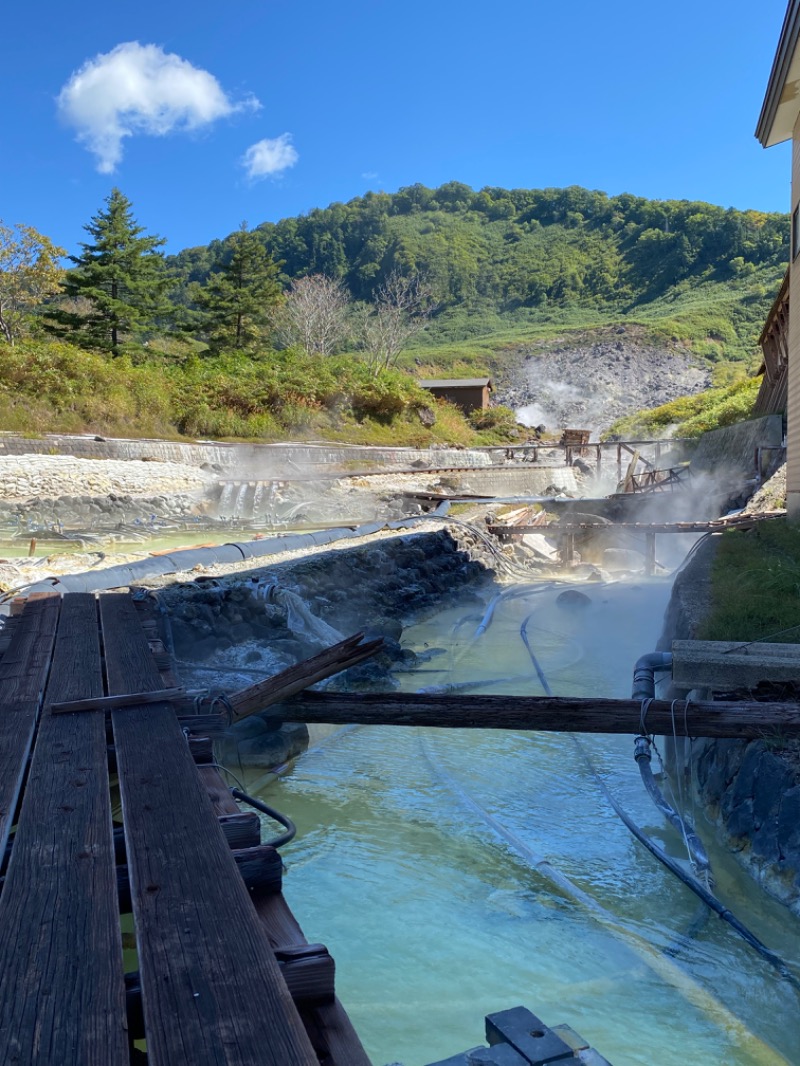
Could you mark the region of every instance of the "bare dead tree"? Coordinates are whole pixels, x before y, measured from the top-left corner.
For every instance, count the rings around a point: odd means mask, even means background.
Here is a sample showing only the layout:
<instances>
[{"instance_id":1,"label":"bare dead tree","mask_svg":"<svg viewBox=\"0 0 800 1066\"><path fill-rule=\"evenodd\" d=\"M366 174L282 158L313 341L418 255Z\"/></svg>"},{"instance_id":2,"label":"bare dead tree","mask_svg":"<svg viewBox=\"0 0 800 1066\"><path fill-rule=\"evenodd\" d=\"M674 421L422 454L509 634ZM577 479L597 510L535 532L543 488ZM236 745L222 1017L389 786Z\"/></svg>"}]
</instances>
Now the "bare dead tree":
<instances>
[{"instance_id":1,"label":"bare dead tree","mask_svg":"<svg viewBox=\"0 0 800 1066\"><path fill-rule=\"evenodd\" d=\"M382 370L394 366L399 356L414 336L423 330L435 308L430 287L418 276L406 277L395 270L376 291L373 304L365 308L362 316L360 333L362 346L367 353L370 364L376 374Z\"/></svg>"},{"instance_id":2,"label":"bare dead tree","mask_svg":"<svg viewBox=\"0 0 800 1066\"><path fill-rule=\"evenodd\" d=\"M321 274L316 274L293 281L279 317L279 330L285 342L299 345L310 355L327 356L333 354L346 338L348 331L349 296L340 282Z\"/></svg>"}]
</instances>

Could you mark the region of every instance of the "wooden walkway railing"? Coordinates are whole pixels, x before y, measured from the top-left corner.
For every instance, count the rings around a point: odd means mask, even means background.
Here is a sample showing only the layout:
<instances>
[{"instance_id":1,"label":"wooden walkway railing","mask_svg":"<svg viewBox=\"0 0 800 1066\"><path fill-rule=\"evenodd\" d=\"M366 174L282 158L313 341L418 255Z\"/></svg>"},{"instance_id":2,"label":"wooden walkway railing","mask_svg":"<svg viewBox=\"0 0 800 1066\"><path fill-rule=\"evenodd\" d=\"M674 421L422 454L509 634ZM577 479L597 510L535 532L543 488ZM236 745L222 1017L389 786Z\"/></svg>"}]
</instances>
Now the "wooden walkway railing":
<instances>
[{"instance_id":1,"label":"wooden walkway railing","mask_svg":"<svg viewBox=\"0 0 800 1066\"><path fill-rule=\"evenodd\" d=\"M332 1040L320 1035L317 1015L312 1039L284 978L288 966L274 952L287 938L271 934L253 900L265 898L246 883L248 854L233 852L210 796L226 791L228 820L254 820L258 844L258 820L239 812L214 769L207 767L201 776L172 704L159 702L112 709L111 720L122 815L122 834L114 834L105 713L101 710L53 714L50 705L76 699L154 690L165 686L129 596L76 594L33 599L13 625L13 636L0 665L0 853L9 855L0 897L0 1066L116 1066L140 1061L159 1066L317 1066L322 1046L326 1062L340 1066L368 1066L368 1060L332 992L326 1009L334 1029ZM126 1008L119 898L131 901L139 974L128 981L127 1000L141 1007L143 1033ZM273 885L268 894L281 900L286 925L295 925L287 951L303 937ZM115 870L115 852L123 855L126 865Z\"/></svg>"}]
</instances>

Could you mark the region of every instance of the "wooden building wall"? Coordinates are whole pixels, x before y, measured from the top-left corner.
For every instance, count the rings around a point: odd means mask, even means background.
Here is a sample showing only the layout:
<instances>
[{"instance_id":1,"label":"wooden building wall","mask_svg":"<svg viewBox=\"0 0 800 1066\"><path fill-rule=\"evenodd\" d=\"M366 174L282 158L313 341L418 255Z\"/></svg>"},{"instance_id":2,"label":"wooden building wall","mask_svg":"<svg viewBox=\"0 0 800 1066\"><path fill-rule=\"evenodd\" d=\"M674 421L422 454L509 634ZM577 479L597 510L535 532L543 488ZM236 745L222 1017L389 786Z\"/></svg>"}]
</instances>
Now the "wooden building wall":
<instances>
[{"instance_id":1,"label":"wooden building wall","mask_svg":"<svg viewBox=\"0 0 800 1066\"><path fill-rule=\"evenodd\" d=\"M784 414L787 406L789 339L790 307L789 296L791 272L788 268L778 295L770 311L759 341L763 355L763 376L753 413L758 416L779 413Z\"/></svg>"},{"instance_id":2,"label":"wooden building wall","mask_svg":"<svg viewBox=\"0 0 800 1066\"><path fill-rule=\"evenodd\" d=\"M787 407L787 511L800 519L800 314L796 313L800 305L800 257L792 260L790 268L789 302L796 312L790 316L789 333L789 353ZM800 204L800 115L793 131L792 152L792 213Z\"/></svg>"},{"instance_id":3,"label":"wooden building wall","mask_svg":"<svg viewBox=\"0 0 800 1066\"><path fill-rule=\"evenodd\" d=\"M474 410L482 410L489 407L489 386L479 387L431 387L427 389L433 395L456 405L467 415Z\"/></svg>"}]
</instances>

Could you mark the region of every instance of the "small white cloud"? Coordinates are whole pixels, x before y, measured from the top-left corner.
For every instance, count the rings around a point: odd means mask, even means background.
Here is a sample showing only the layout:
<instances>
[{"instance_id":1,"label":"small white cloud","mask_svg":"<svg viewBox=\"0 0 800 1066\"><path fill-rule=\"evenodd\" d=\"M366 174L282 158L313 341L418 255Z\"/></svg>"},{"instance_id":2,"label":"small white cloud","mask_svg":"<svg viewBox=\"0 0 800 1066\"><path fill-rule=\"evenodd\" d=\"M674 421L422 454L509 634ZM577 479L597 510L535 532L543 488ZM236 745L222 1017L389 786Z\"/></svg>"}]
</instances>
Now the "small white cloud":
<instances>
[{"instance_id":1,"label":"small white cloud","mask_svg":"<svg viewBox=\"0 0 800 1066\"><path fill-rule=\"evenodd\" d=\"M361 174L362 179L369 180L373 180L378 178L378 173L373 171L368 171Z\"/></svg>"},{"instance_id":2,"label":"small white cloud","mask_svg":"<svg viewBox=\"0 0 800 1066\"><path fill-rule=\"evenodd\" d=\"M127 42L86 62L65 84L56 100L63 120L76 129L78 138L98 159L98 171L111 174L121 160L123 139L138 134L161 136L180 130L195 130L238 111L258 109L261 105L253 96L237 103L228 96L214 76L156 45Z\"/></svg>"},{"instance_id":3,"label":"small white cloud","mask_svg":"<svg viewBox=\"0 0 800 1066\"><path fill-rule=\"evenodd\" d=\"M291 137L290 133L285 133L274 139L266 138L250 146L240 160L250 180L258 180L270 176L276 176L297 163L299 155L291 142Z\"/></svg>"}]
</instances>

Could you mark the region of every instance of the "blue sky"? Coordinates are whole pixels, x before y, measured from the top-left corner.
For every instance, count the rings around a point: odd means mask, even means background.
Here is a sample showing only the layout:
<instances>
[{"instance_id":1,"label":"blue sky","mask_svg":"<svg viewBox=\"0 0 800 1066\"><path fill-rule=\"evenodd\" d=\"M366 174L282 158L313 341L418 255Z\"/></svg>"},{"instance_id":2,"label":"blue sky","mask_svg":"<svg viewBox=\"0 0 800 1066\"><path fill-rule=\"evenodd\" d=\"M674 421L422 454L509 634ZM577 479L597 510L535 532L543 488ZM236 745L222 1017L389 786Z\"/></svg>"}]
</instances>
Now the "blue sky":
<instances>
[{"instance_id":1,"label":"blue sky","mask_svg":"<svg viewBox=\"0 0 800 1066\"><path fill-rule=\"evenodd\" d=\"M35 6L12 5L4 14L3 96L6 102L0 151L0 218L34 226L73 252L114 184L132 200L137 218L147 231L167 238L169 252L226 235L244 220L253 226L376 190L457 180L473 186L543 187L574 184L656 198L695 199L744 208L789 210L789 153L786 145L763 151L753 135L785 9L785 0L668 0L660 5L631 0L498 0L493 4L471 0L235 0L229 3L174 0L66 4L46 0Z\"/></svg>"}]
</instances>

